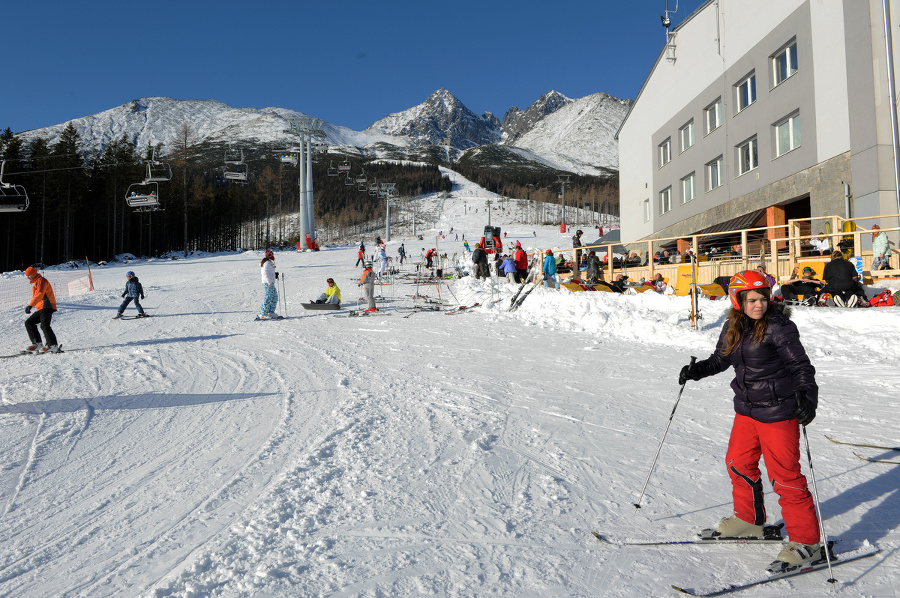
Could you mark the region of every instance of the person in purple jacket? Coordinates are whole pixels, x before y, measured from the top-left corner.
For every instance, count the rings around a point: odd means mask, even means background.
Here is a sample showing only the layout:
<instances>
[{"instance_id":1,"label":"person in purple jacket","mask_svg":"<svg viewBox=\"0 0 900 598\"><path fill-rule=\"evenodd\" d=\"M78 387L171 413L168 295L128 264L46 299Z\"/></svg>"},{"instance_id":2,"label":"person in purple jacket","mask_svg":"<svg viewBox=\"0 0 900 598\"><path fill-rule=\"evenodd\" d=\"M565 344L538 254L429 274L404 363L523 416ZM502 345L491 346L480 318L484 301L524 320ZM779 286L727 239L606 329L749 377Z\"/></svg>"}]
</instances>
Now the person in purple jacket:
<instances>
[{"instance_id":1,"label":"person in purple jacket","mask_svg":"<svg viewBox=\"0 0 900 598\"><path fill-rule=\"evenodd\" d=\"M679 384L721 373L733 365L735 376L731 384L734 395L735 416L725 460L732 483L734 515L724 519L710 532L712 536L763 538L766 513L763 498L763 480L759 466L760 456L764 459L768 478L778 496L789 541L769 567L770 572L794 568L820 557L820 531L814 501L800 466L800 425L807 426L814 418L818 400L818 387L815 380L815 371L800 341L798 330L783 305L771 301L771 288L765 274L754 270L739 272L731 280L727 291L732 304L713 354L709 358L684 367L679 374Z\"/></svg>"}]
</instances>

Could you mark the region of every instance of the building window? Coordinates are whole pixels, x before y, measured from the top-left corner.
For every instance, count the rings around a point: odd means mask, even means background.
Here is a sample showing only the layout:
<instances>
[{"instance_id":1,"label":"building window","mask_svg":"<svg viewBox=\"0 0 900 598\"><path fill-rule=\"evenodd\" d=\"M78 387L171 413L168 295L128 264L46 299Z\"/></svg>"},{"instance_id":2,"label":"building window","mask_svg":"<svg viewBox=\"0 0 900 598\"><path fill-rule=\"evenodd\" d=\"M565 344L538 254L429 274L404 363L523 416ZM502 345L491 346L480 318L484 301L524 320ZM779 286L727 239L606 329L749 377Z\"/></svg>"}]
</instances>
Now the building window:
<instances>
[{"instance_id":1,"label":"building window","mask_svg":"<svg viewBox=\"0 0 900 598\"><path fill-rule=\"evenodd\" d=\"M799 112L775 125L775 156L778 157L800 146L801 142L801 125Z\"/></svg>"},{"instance_id":2,"label":"building window","mask_svg":"<svg viewBox=\"0 0 900 598\"><path fill-rule=\"evenodd\" d=\"M758 143L755 137L737 147L738 176L742 175L758 167Z\"/></svg>"},{"instance_id":3,"label":"building window","mask_svg":"<svg viewBox=\"0 0 900 598\"><path fill-rule=\"evenodd\" d=\"M643 207L644 221L645 223L650 221L651 214L650 203L650 198L643 200Z\"/></svg>"},{"instance_id":4,"label":"building window","mask_svg":"<svg viewBox=\"0 0 900 598\"><path fill-rule=\"evenodd\" d=\"M722 185L723 177L723 171L724 163L723 156L719 156L718 158L706 164L706 175L707 183L706 187L708 192Z\"/></svg>"},{"instance_id":5,"label":"building window","mask_svg":"<svg viewBox=\"0 0 900 598\"><path fill-rule=\"evenodd\" d=\"M681 179L682 193L682 203L686 203L694 199L695 195L695 173L692 173Z\"/></svg>"},{"instance_id":6,"label":"building window","mask_svg":"<svg viewBox=\"0 0 900 598\"><path fill-rule=\"evenodd\" d=\"M672 209L672 187L668 187L661 192L660 193L660 214L665 214Z\"/></svg>"},{"instance_id":7,"label":"building window","mask_svg":"<svg viewBox=\"0 0 900 598\"><path fill-rule=\"evenodd\" d=\"M681 150L682 152L691 147L694 143L694 123L693 120L680 129Z\"/></svg>"},{"instance_id":8,"label":"building window","mask_svg":"<svg viewBox=\"0 0 900 598\"><path fill-rule=\"evenodd\" d=\"M708 134L718 128L722 123L722 103L720 97L716 101L705 109L704 114L705 125L706 129L705 133Z\"/></svg>"},{"instance_id":9,"label":"building window","mask_svg":"<svg viewBox=\"0 0 900 598\"><path fill-rule=\"evenodd\" d=\"M669 162L671 161L671 139L669 138L659 145L659 167L665 166Z\"/></svg>"},{"instance_id":10,"label":"building window","mask_svg":"<svg viewBox=\"0 0 900 598\"><path fill-rule=\"evenodd\" d=\"M772 58L774 86L776 86L797 72L798 68L797 49L796 41L794 42Z\"/></svg>"},{"instance_id":11,"label":"building window","mask_svg":"<svg viewBox=\"0 0 900 598\"><path fill-rule=\"evenodd\" d=\"M740 112L756 101L756 85L755 74L753 74L740 82L736 87L736 99L737 111Z\"/></svg>"}]
</instances>

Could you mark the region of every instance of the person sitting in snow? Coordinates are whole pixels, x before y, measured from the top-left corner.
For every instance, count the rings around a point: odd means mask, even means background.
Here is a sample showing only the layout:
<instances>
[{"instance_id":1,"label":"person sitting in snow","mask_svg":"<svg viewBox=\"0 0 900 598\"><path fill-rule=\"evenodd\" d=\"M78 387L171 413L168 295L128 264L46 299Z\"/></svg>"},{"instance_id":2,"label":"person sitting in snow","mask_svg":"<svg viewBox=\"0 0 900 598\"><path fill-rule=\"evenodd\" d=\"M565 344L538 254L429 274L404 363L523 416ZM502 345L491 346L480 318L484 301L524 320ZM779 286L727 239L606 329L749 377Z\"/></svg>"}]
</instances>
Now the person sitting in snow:
<instances>
[{"instance_id":1,"label":"person sitting in snow","mask_svg":"<svg viewBox=\"0 0 900 598\"><path fill-rule=\"evenodd\" d=\"M139 299L144 299L144 294L142 286L137 277L133 271L127 271L126 276L127 280L123 294L121 295L124 299L113 319L121 318L126 307L133 301L139 313L137 317L145 317L146 315L140 303Z\"/></svg>"},{"instance_id":2,"label":"person sitting in snow","mask_svg":"<svg viewBox=\"0 0 900 598\"><path fill-rule=\"evenodd\" d=\"M645 284L652 287L655 292L659 293L664 293L666 289L666 284L661 273L655 273L651 281L646 281Z\"/></svg>"},{"instance_id":3,"label":"person sitting in snow","mask_svg":"<svg viewBox=\"0 0 900 598\"><path fill-rule=\"evenodd\" d=\"M313 302L319 304L326 303L340 305L341 299L341 292L339 288L336 284L333 278L328 278L327 281L328 286L324 292Z\"/></svg>"},{"instance_id":4,"label":"person sitting in snow","mask_svg":"<svg viewBox=\"0 0 900 598\"><path fill-rule=\"evenodd\" d=\"M799 294L804 296L803 304L808 305L814 305L820 289L825 286L825 282L814 278L814 273L813 269L809 267L805 267L800 277L791 279L782 284L780 288L784 300L789 301L796 301Z\"/></svg>"}]
</instances>

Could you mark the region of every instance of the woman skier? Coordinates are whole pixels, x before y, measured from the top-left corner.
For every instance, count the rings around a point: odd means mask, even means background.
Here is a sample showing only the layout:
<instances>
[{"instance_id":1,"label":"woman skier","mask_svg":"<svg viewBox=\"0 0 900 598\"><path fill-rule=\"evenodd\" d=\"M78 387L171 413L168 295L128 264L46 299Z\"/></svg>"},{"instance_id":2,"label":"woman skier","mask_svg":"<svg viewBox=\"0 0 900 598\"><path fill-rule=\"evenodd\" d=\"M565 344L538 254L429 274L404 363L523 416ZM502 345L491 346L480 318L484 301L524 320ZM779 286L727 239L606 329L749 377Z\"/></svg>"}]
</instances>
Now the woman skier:
<instances>
[{"instance_id":1,"label":"woman skier","mask_svg":"<svg viewBox=\"0 0 900 598\"><path fill-rule=\"evenodd\" d=\"M261 277L264 293L264 298L256 320L275 319L279 319L275 312L278 302L278 295L276 281L278 274L275 270L274 259L274 253L267 249L264 258L260 261L261 271Z\"/></svg>"},{"instance_id":2,"label":"woman skier","mask_svg":"<svg viewBox=\"0 0 900 598\"><path fill-rule=\"evenodd\" d=\"M706 378L734 366L735 377L731 384L734 395L735 416L725 460L732 482L733 516L724 518L715 529L706 532L713 536L763 538L766 515L763 499L763 481L759 466L760 456L764 459L768 478L777 494L790 541L768 567L771 572L790 570L820 557L820 531L814 502L800 467L800 425L806 426L814 419L818 397L815 371L800 341L798 330L781 304L771 301L771 289L765 274L748 269L734 276L727 289L733 307L728 313L714 353L707 359L684 367L679 374L679 383Z\"/></svg>"}]
</instances>

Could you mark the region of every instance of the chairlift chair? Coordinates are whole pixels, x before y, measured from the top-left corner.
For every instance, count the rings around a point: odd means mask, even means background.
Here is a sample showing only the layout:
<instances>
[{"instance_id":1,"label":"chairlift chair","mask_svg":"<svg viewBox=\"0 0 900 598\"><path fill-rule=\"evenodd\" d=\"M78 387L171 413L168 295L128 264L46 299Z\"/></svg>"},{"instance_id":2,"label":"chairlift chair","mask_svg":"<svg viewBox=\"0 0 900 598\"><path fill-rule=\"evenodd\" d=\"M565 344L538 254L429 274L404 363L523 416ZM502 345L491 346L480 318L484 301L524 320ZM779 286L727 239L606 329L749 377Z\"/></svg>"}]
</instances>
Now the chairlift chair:
<instances>
[{"instance_id":1,"label":"chairlift chair","mask_svg":"<svg viewBox=\"0 0 900 598\"><path fill-rule=\"evenodd\" d=\"M170 166L166 163L153 160L147 163L147 174L144 182L164 182L172 180L172 171Z\"/></svg>"},{"instance_id":2,"label":"chairlift chair","mask_svg":"<svg viewBox=\"0 0 900 598\"><path fill-rule=\"evenodd\" d=\"M333 161L331 161L330 164L329 168L327 170L327 176L331 177L335 177L338 176L338 169L333 166Z\"/></svg>"},{"instance_id":3,"label":"chairlift chair","mask_svg":"<svg viewBox=\"0 0 900 598\"><path fill-rule=\"evenodd\" d=\"M351 165L349 161L344 161L340 163L338 168L339 172L344 173L349 173L351 169Z\"/></svg>"},{"instance_id":4,"label":"chairlift chair","mask_svg":"<svg viewBox=\"0 0 900 598\"><path fill-rule=\"evenodd\" d=\"M298 157L294 150L291 150L286 152L282 152L280 156L280 160L282 163L289 164L296 166L298 163Z\"/></svg>"},{"instance_id":5,"label":"chairlift chair","mask_svg":"<svg viewBox=\"0 0 900 598\"><path fill-rule=\"evenodd\" d=\"M354 178L348 175L344 180L344 185L347 186L351 186L355 184L355 182Z\"/></svg>"},{"instance_id":6,"label":"chairlift chair","mask_svg":"<svg viewBox=\"0 0 900 598\"><path fill-rule=\"evenodd\" d=\"M243 150L233 150L229 148L225 150L225 156L224 160L225 164L230 164L239 165L244 163L244 159Z\"/></svg>"},{"instance_id":7,"label":"chairlift chair","mask_svg":"<svg viewBox=\"0 0 900 598\"><path fill-rule=\"evenodd\" d=\"M374 182L369 184L368 189L368 194L371 196L377 196L379 188L377 182Z\"/></svg>"},{"instance_id":8,"label":"chairlift chair","mask_svg":"<svg viewBox=\"0 0 900 598\"><path fill-rule=\"evenodd\" d=\"M225 179L232 182L246 184L248 177L248 166L243 163L235 164L233 169L227 166L224 175Z\"/></svg>"},{"instance_id":9,"label":"chairlift chair","mask_svg":"<svg viewBox=\"0 0 900 598\"><path fill-rule=\"evenodd\" d=\"M3 172L5 168L5 161L0 162L0 212L22 212L28 209L29 203L28 197L24 186L3 182Z\"/></svg>"},{"instance_id":10,"label":"chairlift chair","mask_svg":"<svg viewBox=\"0 0 900 598\"><path fill-rule=\"evenodd\" d=\"M363 170L356 178L356 182L359 184L363 184L367 183L367 180Z\"/></svg>"},{"instance_id":11,"label":"chairlift chair","mask_svg":"<svg viewBox=\"0 0 900 598\"><path fill-rule=\"evenodd\" d=\"M156 211L161 209L157 182L149 181L145 181L140 183L130 184L126 192L126 202L129 207L136 208L136 211Z\"/></svg>"}]
</instances>

